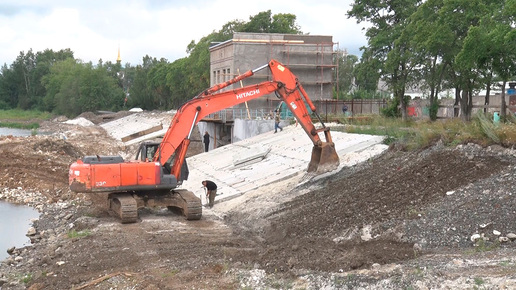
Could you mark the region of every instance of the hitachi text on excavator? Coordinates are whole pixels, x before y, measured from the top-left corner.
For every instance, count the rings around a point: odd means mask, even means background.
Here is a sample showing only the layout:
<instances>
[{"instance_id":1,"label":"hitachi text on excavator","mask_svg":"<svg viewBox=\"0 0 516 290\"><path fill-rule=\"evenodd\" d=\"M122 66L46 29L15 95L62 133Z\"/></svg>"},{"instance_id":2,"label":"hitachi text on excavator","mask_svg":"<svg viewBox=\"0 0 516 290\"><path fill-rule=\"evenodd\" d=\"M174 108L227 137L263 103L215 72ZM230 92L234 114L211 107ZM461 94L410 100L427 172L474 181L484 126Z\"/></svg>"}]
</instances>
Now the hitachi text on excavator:
<instances>
[{"instance_id":1,"label":"hitachi text on excavator","mask_svg":"<svg viewBox=\"0 0 516 290\"><path fill-rule=\"evenodd\" d=\"M69 171L69 179L70 189L75 192L93 192L106 193L110 210L118 215L124 224L138 221L138 208L158 206L179 209L188 220L199 220L202 216L202 207L200 198L190 191L178 188L188 177L189 173L185 158L194 126L207 115L244 102L272 93L285 103L313 143L311 159L308 165L307 172L323 173L335 170L339 164L339 159L328 127L324 125L315 107L296 77L286 66L275 60L271 60L268 64L247 72L223 83L212 86L181 106L173 117L168 130L160 143L143 142L140 146L135 160L125 160L120 156L86 156L72 164ZM250 76L268 67L273 79L256 84L224 91L221 90ZM317 117L322 127L316 128L312 121L312 114ZM321 140L319 133L324 135L325 141ZM312 113L308 112L307 105Z\"/></svg>"}]
</instances>

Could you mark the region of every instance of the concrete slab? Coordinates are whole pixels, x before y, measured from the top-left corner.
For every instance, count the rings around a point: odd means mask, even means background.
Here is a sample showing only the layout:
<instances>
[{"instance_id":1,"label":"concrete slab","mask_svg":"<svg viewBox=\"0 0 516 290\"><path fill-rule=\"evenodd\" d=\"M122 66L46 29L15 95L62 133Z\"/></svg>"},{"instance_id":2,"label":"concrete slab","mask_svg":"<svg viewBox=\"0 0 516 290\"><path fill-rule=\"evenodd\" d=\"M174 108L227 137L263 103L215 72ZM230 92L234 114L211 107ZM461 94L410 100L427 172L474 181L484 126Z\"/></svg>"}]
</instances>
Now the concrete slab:
<instances>
[{"instance_id":1,"label":"concrete slab","mask_svg":"<svg viewBox=\"0 0 516 290\"><path fill-rule=\"evenodd\" d=\"M194 156L187 159L190 172L189 178L181 187L192 191L203 198L203 205L206 201L201 182L206 179L214 181L218 186L218 195L215 202L223 202L255 189L300 175L305 174L310 160L313 145L302 129L293 125L284 128L282 132L274 133L270 132L259 135ZM388 146L382 144L383 136L363 135L332 131L331 133L340 159L340 166L335 171L318 176L308 176L302 180L316 179L333 174L348 166L352 166L382 153ZM261 161L249 165L237 166L233 165L234 157L243 158L261 153L259 148L266 148L271 149ZM321 132L321 139L325 139Z\"/></svg>"},{"instance_id":2,"label":"concrete slab","mask_svg":"<svg viewBox=\"0 0 516 290\"><path fill-rule=\"evenodd\" d=\"M101 127L105 129L107 133L115 139L123 142L127 145L136 144L152 138L163 136L167 131L174 114L173 112L157 113L156 114L145 112L147 113L137 113L118 119L102 124Z\"/></svg>"}]
</instances>

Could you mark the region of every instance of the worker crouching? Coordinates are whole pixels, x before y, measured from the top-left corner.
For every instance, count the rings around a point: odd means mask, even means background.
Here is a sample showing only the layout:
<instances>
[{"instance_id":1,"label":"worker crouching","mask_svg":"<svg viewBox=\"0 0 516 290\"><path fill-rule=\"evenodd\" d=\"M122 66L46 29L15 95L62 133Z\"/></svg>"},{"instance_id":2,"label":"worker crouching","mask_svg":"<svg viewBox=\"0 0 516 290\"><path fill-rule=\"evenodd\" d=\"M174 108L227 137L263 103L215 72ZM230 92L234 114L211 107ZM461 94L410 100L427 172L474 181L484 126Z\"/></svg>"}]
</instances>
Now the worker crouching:
<instances>
[{"instance_id":1,"label":"worker crouching","mask_svg":"<svg viewBox=\"0 0 516 290\"><path fill-rule=\"evenodd\" d=\"M207 198L209 202L208 204L209 208L212 208L214 204L214 200L216 195L217 189L217 185L213 182L208 180L204 180L203 182L202 180L202 185L203 185L206 191L206 198Z\"/></svg>"}]
</instances>

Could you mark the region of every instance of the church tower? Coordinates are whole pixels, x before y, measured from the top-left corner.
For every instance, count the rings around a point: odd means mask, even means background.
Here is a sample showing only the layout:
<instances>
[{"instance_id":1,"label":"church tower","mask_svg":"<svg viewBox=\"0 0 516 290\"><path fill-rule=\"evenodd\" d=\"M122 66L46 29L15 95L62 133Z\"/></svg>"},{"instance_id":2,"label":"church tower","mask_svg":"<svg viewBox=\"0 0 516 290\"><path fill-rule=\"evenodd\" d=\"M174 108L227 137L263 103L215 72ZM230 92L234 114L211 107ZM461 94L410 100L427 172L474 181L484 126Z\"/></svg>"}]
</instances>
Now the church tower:
<instances>
[{"instance_id":1,"label":"church tower","mask_svg":"<svg viewBox=\"0 0 516 290\"><path fill-rule=\"evenodd\" d=\"M120 64L121 62L120 51L120 47L118 48L118 52L117 63Z\"/></svg>"}]
</instances>

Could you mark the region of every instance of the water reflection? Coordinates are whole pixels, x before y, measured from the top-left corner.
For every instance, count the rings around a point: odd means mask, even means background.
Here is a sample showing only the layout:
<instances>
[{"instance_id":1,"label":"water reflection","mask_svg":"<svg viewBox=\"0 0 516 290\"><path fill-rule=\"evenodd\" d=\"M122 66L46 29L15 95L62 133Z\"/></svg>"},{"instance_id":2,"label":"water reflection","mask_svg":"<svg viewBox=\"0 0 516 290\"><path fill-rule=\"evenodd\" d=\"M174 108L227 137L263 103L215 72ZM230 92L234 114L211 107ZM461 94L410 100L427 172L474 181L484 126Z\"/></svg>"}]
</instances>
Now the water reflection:
<instances>
[{"instance_id":1,"label":"water reflection","mask_svg":"<svg viewBox=\"0 0 516 290\"><path fill-rule=\"evenodd\" d=\"M29 244L30 244L30 240L26 235L27 231L31 225L30 219L39 218L39 213L31 207L11 204L0 200L0 261L8 257L7 249L13 247L20 248Z\"/></svg>"},{"instance_id":2,"label":"water reflection","mask_svg":"<svg viewBox=\"0 0 516 290\"><path fill-rule=\"evenodd\" d=\"M0 127L0 136L6 136L10 135L15 136L31 136L32 134L32 130L22 129L6 128Z\"/></svg>"}]
</instances>

